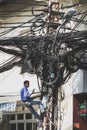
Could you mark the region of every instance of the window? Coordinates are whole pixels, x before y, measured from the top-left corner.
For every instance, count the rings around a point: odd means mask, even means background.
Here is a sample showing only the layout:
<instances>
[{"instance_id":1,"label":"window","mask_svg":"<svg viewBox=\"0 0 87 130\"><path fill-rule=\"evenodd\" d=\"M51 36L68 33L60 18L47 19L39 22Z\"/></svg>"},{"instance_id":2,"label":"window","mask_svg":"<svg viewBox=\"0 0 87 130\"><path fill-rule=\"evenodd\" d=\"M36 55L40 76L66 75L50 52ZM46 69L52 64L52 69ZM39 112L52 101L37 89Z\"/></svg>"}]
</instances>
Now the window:
<instances>
[{"instance_id":1,"label":"window","mask_svg":"<svg viewBox=\"0 0 87 130\"><path fill-rule=\"evenodd\" d=\"M9 130L37 130L37 119L34 118L34 116L32 116L32 114L28 112L29 113L24 113L18 112L20 113L16 112L18 113L14 112L16 113L13 113L5 115L4 114L6 121L8 121L8 126Z\"/></svg>"},{"instance_id":2,"label":"window","mask_svg":"<svg viewBox=\"0 0 87 130\"><path fill-rule=\"evenodd\" d=\"M32 119L32 114L28 113L27 115L26 113L26 119Z\"/></svg>"},{"instance_id":3,"label":"window","mask_svg":"<svg viewBox=\"0 0 87 130\"><path fill-rule=\"evenodd\" d=\"M15 115L10 115L10 120L15 120Z\"/></svg>"},{"instance_id":4,"label":"window","mask_svg":"<svg viewBox=\"0 0 87 130\"><path fill-rule=\"evenodd\" d=\"M26 123L26 130L32 130L32 123ZM34 128L34 130L35 130L35 129Z\"/></svg>"},{"instance_id":5,"label":"window","mask_svg":"<svg viewBox=\"0 0 87 130\"><path fill-rule=\"evenodd\" d=\"M18 123L18 130L24 130L24 123Z\"/></svg>"},{"instance_id":6,"label":"window","mask_svg":"<svg viewBox=\"0 0 87 130\"><path fill-rule=\"evenodd\" d=\"M24 115L22 114L18 114L17 117L18 120L23 120L24 119Z\"/></svg>"},{"instance_id":7,"label":"window","mask_svg":"<svg viewBox=\"0 0 87 130\"><path fill-rule=\"evenodd\" d=\"M10 124L10 130L16 130L16 124Z\"/></svg>"}]
</instances>

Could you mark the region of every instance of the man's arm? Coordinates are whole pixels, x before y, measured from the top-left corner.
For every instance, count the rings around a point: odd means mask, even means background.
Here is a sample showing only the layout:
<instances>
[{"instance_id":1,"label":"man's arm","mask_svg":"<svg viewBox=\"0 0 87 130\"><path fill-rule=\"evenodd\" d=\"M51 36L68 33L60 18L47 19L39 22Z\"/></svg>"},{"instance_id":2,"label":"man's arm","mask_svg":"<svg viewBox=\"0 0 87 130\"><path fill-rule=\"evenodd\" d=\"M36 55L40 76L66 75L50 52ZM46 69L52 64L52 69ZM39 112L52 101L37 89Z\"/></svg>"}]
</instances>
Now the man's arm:
<instances>
[{"instance_id":1,"label":"man's arm","mask_svg":"<svg viewBox=\"0 0 87 130\"><path fill-rule=\"evenodd\" d=\"M24 91L24 96L25 98L30 97L32 93L29 93L28 89L25 88Z\"/></svg>"},{"instance_id":2,"label":"man's arm","mask_svg":"<svg viewBox=\"0 0 87 130\"><path fill-rule=\"evenodd\" d=\"M35 89L33 89L32 93L29 93L28 89L24 89L24 97L27 97L25 98L29 97L34 93Z\"/></svg>"}]
</instances>

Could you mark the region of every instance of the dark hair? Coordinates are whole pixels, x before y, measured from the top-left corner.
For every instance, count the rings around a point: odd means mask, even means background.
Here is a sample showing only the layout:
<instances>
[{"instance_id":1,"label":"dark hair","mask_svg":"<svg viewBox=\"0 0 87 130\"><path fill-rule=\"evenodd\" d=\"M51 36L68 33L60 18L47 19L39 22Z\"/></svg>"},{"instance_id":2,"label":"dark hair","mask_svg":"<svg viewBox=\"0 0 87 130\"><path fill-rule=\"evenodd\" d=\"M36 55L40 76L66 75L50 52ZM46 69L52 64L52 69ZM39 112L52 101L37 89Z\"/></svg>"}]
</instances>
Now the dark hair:
<instances>
[{"instance_id":1,"label":"dark hair","mask_svg":"<svg viewBox=\"0 0 87 130\"><path fill-rule=\"evenodd\" d=\"M26 79L24 82L24 86L26 83L29 83L28 79L27 81Z\"/></svg>"}]
</instances>

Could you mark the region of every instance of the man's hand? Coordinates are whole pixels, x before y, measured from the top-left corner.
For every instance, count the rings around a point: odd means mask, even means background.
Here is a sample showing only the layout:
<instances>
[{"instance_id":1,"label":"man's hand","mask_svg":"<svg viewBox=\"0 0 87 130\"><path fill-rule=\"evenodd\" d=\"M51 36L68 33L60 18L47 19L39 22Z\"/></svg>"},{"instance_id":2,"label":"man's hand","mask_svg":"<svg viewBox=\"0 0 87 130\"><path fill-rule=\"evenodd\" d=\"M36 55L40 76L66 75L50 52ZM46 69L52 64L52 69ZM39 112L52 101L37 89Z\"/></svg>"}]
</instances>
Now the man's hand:
<instances>
[{"instance_id":1,"label":"man's hand","mask_svg":"<svg viewBox=\"0 0 87 130\"><path fill-rule=\"evenodd\" d=\"M33 89L32 92L33 95L35 93L35 89Z\"/></svg>"}]
</instances>

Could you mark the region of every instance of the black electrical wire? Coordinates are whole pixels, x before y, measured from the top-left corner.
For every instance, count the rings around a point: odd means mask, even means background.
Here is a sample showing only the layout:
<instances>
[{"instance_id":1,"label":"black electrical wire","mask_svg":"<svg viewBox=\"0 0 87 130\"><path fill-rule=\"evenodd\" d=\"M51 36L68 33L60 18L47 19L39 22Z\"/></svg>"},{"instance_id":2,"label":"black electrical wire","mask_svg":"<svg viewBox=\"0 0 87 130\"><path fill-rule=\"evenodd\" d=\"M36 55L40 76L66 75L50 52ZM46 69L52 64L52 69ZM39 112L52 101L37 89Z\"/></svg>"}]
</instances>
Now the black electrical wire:
<instances>
[{"instance_id":1,"label":"black electrical wire","mask_svg":"<svg viewBox=\"0 0 87 130\"><path fill-rule=\"evenodd\" d=\"M74 29L75 29L80 25L87 15L87 10L86 13L83 14L80 19L80 22L75 24Z\"/></svg>"},{"instance_id":2,"label":"black electrical wire","mask_svg":"<svg viewBox=\"0 0 87 130\"><path fill-rule=\"evenodd\" d=\"M71 18L71 21L77 22L82 24L87 25L87 21L82 20L75 18Z\"/></svg>"},{"instance_id":3,"label":"black electrical wire","mask_svg":"<svg viewBox=\"0 0 87 130\"><path fill-rule=\"evenodd\" d=\"M13 59L14 59L15 56L12 56L12 57L2 63L0 63L0 66L2 66Z\"/></svg>"},{"instance_id":4,"label":"black electrical wire","mask_svg":"<svg viewBox=\"0 0 87 130\"><path fill-rule=\"evenodd\" d=\"M59 76L58 72L57 75L55 79L51 82L47 82L44 80L42 80L42 82L49 86L54 84L55 82L56 84L57 79L58 81Z\"/></svg>"},{"instance_id":5,"label":"black electrical wire","mask_svg":"<svg viewBox=\"0 0 87 130\"><path fill-rule=\"evenodd\" d=\"M4 35L8 33L9 32L7 29L6 32ZM15 27L9 31L12 31L11 30L13 31L15 28ZM21 15L18 15L19 16L21 17ZM26 15L22 15L25 16L26 18ZM36 15L34 13L32 14ZM32 10L34 11L34 9ZM20 25L19 27L21 27ZM3 26L2 28L4 28ZM33 7L34 7L34 6L33 5ZM18 26L17 25L17 27L18 27ZM38 26L37 25L37 27L38 27ZM75 30L75 29L74 28L74 30ZM3 33L3 32L2 31L2 33ZM1 36L2 36L2 35L1 34ZM16 15L16 16L17 16L17 15Z\"/></svg>"},{"instance_id":6,"label":"black electrical wire","mask_svg":"<svg viewBox=\"0 0 87 130\"><path fill-rule=\"evenodd\" d=\"M61 9L65 9L70 8L81 5L86 4L87 4L87 2L81 2L67 6L63 6L63 5L59 8Z\"/></svg>"},{"instance_id":7,"label":"black electrical wire","mask_svg":"<svg viewBox=\"0 0 87 130\"><path fill-rule=\"evenodd\" d=\"M55 35L56 34L49 35L51 34L46 34L43 36L43 40L41 40L42 38L42 36L36 36L36 35L24 37L15 37L10 39L4 40L0 40L0 44L4 45L2 46L1 46L0 50L8 54L12 54L15 56L11 59L9 59L4 63L2 63L0 67L0 71L1 73L8 70L12 69L15 66L21 67L23 70L23 72L30 72L29 69L29 65L27 69L27 66L26 61L27 63L31 60L33 70L34 74L36 71L38 74L39 66L40 64L42 67L42 72L45 75L45 72L43 72L43 64L41 64L41 61L45 60L49 61L50 57L53 63L53 59L52 58L56 59L57 62L56 67L59 71L53 73L57 74L56 75L54 80L49 79L49 74L49 73L52 68L52 71L56 68L52 66L53 64L47 61L46 68L48 64L50 67L50 68L48 67L46 74L48 74L46 77L50 82L45 81L42 76L43 85L46 85L46 87L52 86L50 87L53 89L55 88L56 89L52 91L54 92L54 95L57 89L56 88L58 87L65 83L70 77L72 72L70 70L73 66L71 61L71 64L69 60L71 56L72 56L76 58L75 55L77 55L79 51L82 52L80 51L85 52L83 51L87 50L87 31L77 31L75 27L77 27L76 26L67 33L60 33L60 29L64 29L63 28L67 29L67 27L65 26L68 21L63 21L65 22L61 25L60 26L57 31L58 31L55 39L54 39ZM41 21L40 22L42 22L42 24L40 24L39 21L40 19L44 19L42 18L46 15L43 14L37 15L34 13L34 7L33 9L32 16L38 16L30 20L33 22L31 26L31 29L32 31L37 33L37 31L41 30L46 27L46 23L43 20ZM69 21L74 20L78 24L76 25L84 24L84 18L86 17L86 13L83 13L81 19L78 19L74 18L74 14L70 19L69 17ZM60 44L61 46L64 42L67 45L66 48L70 49L69 52L62 54L64 55L60 57L59 50L60 52ZM12 46L16 47L21 48L21 51L12 49L13 50L5 48L7 44L8 47ZM16 27L12 27L13 30L19 27L24 27L24 24L26 24L26 22L24 23L22 23L15 28ZM51 48L51 52L49 55L49 48L48 46L50 42ZM52 53L52 45L55 50ZM61 65L62 65L63 70L61 72ZM46 47L44 51L44 46L46 45L47 49ZM55 98L53 94L53 101L54 99ZM55 45L54 43L53 39L54 40L55 40ZM55 99L56 101L54 102L57 102L57 100ZM79 64L78 69L80 66ZM39 25L36 23L39 23ZM79 54L80 56L82 55L80 54ZM11 29L10 32L12 31ZM27 22L29 22L28 20ZM56 82L56 86L55 84ZM41 26L42 25L44 26ZM31 31L30 32L31 34ZM77 32L74 32L75 31ZM60 72L60 75L59 73ZM54 84L54 87L53 86ZM52 114L53 116L53 113Z\"/></svg>"},{"instance_id":8,"label":"black electrical wire","mask_svg":"<svg viewBox=\"0 0 87 130\"><path fill-rule=\"evenodd\" d=\"M38 2L40 1L36 2L34 0L34 3L29 2L25 2L19 1L21 2L17 1L5 1L4 0L3 5L10 4L20 4L21 6L21 4L25 5L29 5L27 4L32 5L44 6L48 6L47 5L44 1L40 2L42 1ZM42 3L43 2L45 3Z\"/></svg>"},{"instance_id":9,"label":"black electrical wire","mask_svg":"<svg viewBox=\"0 0 87 130\"><path fill-rule=\"evenodd\" d=\"M81 32L80 35L78 33L76 37L76 33L73 35L73 38L75 37L76 38L80 37L81 36ZM78 50L75 51L74 49L73 53L77 52ZM82 46L78 48L80 49L83 48ZM21 37L19 41L21 42ZM66 38L69 36L67 35L67 37L65 36ZM12 41L10 41L12 45ZM84 33L83 33L83 36L84 36ZM84 46L84 49L85 49L85 46ZM9 40L7 40L9 42ZM79 38L78 41L79 41ZM18 42L17 42L18 45ZM32 44L32 41L31 44ZM76 42L75 43L76 44ZM26 39L26 38L25 38ZM31 38L32 39L32 38ZM15 40L15 39L14 39ZM4 41L4 40L3 40ZM26 42L25 42L26 43ZM19 44L20 44L20 43ZM83 45L83 44L82 44ZM85 45L86 45L86 44ZM32 46L33 47L33 46ZM36 48L35 48L36 49Z\"/></svg>"},{"instance_id":10,"label":"black electrical wire","mask_svg":"<svg viewBox=\"0 0 87 130\"><path fill-rule=\"evenodd\" d=\"M9 54L12 54L18 56L22 56L22 54L23 56L22 51L18 51L10 49L4 48L0 46L0 50Z\"/></svg>"},{"instance_id":11,"label":"black electrical wire","mask_svg":"<svg viewBox=\"0 0 87 130\"><path fill-rule=\"evenodd\" d=\"M5 13L7 14L8 13L19 13L17 12L21 13L22 11L22 13L27 12L31 12L32 9L27 9L21 10L22 9L18 10L13 10L7 11L9 10L0 11L1 14L2 12L5 16L4 12ZM45 10L47 8L42 8L44 9L33 9L33 11L39 11L37 12L41 11L40 12Z\"/></svg>"},{"instance_id":12,"label":"black electrical wire","mask_svg":"<svg viewBox=\"0 0 87 130\"><path fill-rule=\"evenodd\" d=\"M26 28L27 26L27 28L32 26L26 25L28 26L25 25L17 28ZM34 24L33 27L38 27L36 28L44 26L44 24L42 24L35 26ZM15 28L17 26L6 26L7 29L8 28ZM0 27L1 28L5 28L5 27Z\"/></svg>"},{"instance_id":13,"label":"black electrical wire","mask_svg":"<svg viewBox=\"0 0 87 130\"><path fill-rule=\"evenodd\" d=\"M14 30L24 25L25 24L26 24L36 19L40 20L38 19L41 19L44 15L42 12L40 15L39 14L37 18L36 17L32 19L27 21L27 22L22 23L22 24L15 27L11 29L4 31L0 33L1 34L0 37L1 37L7 34L8 33L9 33Z\"/></svg>"},{"instance_id":14,"label":"black electrical wire","mask_svg":"<svg viewBox=\"0 0 87 130\"><path fill-rule=\"evenodd\" d=\"M11 69L15 66L20 66L18 67L22 66L21 62L22 63L21 59L18 63L18 61L16 61L12 63L12 61L8 62L5 66L1 67L0 68L0 73L4 72ZM14 60L15 60L15 59L14 58Z\"/></svg>"},{"instance_id":15,"label":"black electrical wire","mask_svg":"<svg viewBox=\"0 0 87 130\"><path fill-rule=\"evenodd\" d=\"M5 24L7 25L12 24L21 24L25 22L6 22ZM41 19L40 20L39 18L38 23L42 23L44 22L47 23ZM34 23L36 23L34 21L30 21L29 24ZM0 25L3 25L3 23L0 23ZM1 28L1 27L0 26L0 28Z\"/></svg>"},{"instance_id":16,"label":"black electrical wire","mask_svg":"<svg viewBox=\"0 0 87 130\"><path fill-rule=\"evenodd\" d=\"M11 15L3 15L3 19L4 18L6 17L7 18L10 17L8 18L13 17L32 17L34 15L30 14L32 15L13 15L9 14Z\"/></svg>"},{"instance_id":17,"label":"black electrical wire","mask_svg":"<svg viewBox=\"0 0 87 130\"><path fill-rule=\"evenodd\" d=\"M35 11L35 9L34 9L36 7L35 5L32 5L31 10L33 16L38 16L38 14L35 14L36 11ZM43 12L48 9L46 7L41 10L39 10L41 12L41 11ZM37 11L38 11L38 10Z\"/></svg>"},{"instance_id":18,"label":"black electrical wire","mask_svg":"<svg viewBox=\"0 0 87 130\"><path fill-rule=\"evenodd\" d=\"M73 16L79 16L83 14L87 13L87 9L86 11L81 11L74 14Z\"/></svg>"}]
</instances>

